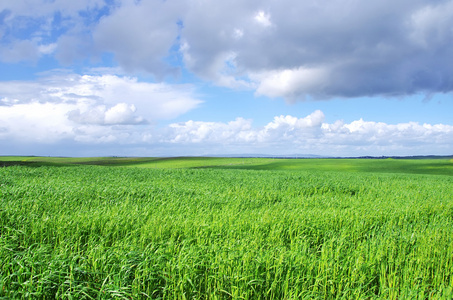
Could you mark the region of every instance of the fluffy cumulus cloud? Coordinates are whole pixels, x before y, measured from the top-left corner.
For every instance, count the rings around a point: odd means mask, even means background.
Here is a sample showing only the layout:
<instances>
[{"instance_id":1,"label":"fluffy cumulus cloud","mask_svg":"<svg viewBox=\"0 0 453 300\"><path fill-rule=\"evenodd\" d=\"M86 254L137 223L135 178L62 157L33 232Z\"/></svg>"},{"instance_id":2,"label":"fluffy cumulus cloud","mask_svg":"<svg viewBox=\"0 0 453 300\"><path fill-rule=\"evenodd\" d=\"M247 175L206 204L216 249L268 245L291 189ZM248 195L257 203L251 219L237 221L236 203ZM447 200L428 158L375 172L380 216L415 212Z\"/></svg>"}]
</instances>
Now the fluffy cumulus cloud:
<instances>
[{"instance_id":1,"label":"fluffy cumulus cloud","mask_svg":"<svg viewBox=\"0 0 453 300\"><path fill-rule=\"evenodd\" d=\"M322 111L317 110L305 117L300 118L288 115L277 116L263 127L252 127L252 121L239 118L228 123L212 122L196 122L192 121L170 124L158 142L181 145L194 154L212 154L212 151L220 152L227 147L235 154L251 151L270 154L312 154L333 156L370 155L407 155L415 153L422 154L448 154L453 144L453 126L439 124L435 125L427 124L420 124L415 122L395 124L389 124L378 122L368 122L361 119L347 124L340 120L333 123L324 122L325 117Z\"/></svg>"},{"instance_id":2,"label":"fluffy cumulus cloud","mask_svg":"<svg viewBox=\"0 0 453 300\"><path fill-rule=\"evenodd\" d=\"M137 101L120 102L113 100L106 101L103 97L111 93L104 90L112 87L99 87L98 95L86 94L86 82L82 83L82 78L76 78L72 86L63 89L72 91L66 94L61 91L62 87L48 86L46 90L39 90L39 98L29 99L28 94L37 92L36 86L20 83L21 87L11 85L12 89L20 88L24 90L23 97L11 99L6 97L0 100L0 140L2 144L2 154L11 154L7 151L16 151L15 154L42 154L38 148L43 145L55 145L55 151L44 150L46 155L65 155L72 144L71 155L91 155L95 146L95 155L121 155L161 156L259 153L266 154L311 154L331 156L442 154L448 154L453 146L453 126L441 124L421 124L414 122L394 124L365 121L361 119L348 123L338 120L332 123L326 123L323 111L317 110L304 117L285 115L276 116L264 126L253 126L253 120L238 118L229 122L213 122L189 121L158 126L149 123L160 114L166 114L165 110L155 112L151 104L146 110L138 95ZM105 82L105 78L90 78L88 84L101 81ZM174 91L171 97L187 97ZM66 145L66 150L58 149L62 144ZM197 104L196 99L188 106ZM154 87L149 87L152 94Z\"/></svg>"},{"instance_id":3,"label":"fluffy cumulus cloud","mask_svg":"<svg viewBox=\"0 0 453 300\"><path fill-rule=\"evenodd\" d=\"M246 142L254 139L249 134L253 134L251 124L251 120L246 120L242 118L237 118L236 120L226 123L210 122L190 121L179 123L170 124L166 130L166 134L162 136L161 142L180 143L184 144L187 143L218 143L222 144L224 143L229 144L234 143L234 139L238 139Z\"/></svg>"},{"instance_id":4,"label":"fluffy cumulus cloud","mask_svg":"<svg viewBox=\"0 0 453 300\"><path fill-rule=\"evenodd\" d=\"M19 141L23 143L54 143L69 140L93 143L112 142L128 143L128 139L155 124L156 121L172 119L195 108L201 101L195 98L192 86L148 83L141 82L134 78L112 75L82 75L58 73L46 75L37 81L16 81L0 83L0 141Z\"/></svg>"},{"instance_id":5,"label":"fluffy cumulus cloud","mask_svg":"<svg viewBox=\"0 0 453 300\"><path fill-rule=\"evenodd\" d=\"M82 58L98 57L104 53L112 53L116 62L127 72L144 71L162 78L180 68L186 69L201 78L229 87L255 89L257 94L272 97L283 97L290 101L337 97L376 96L398 96L419 93L444 93L453 91L451 48L453 50L453 4L452 0L353 1L330 0L328 5L310 1L213 1L154 0L144 1L121 0L115 1L90 0L78 1L30 1L19 0L0 3L0 61L36 60L43 55L53 55L63 63Z\"/></svg>"}]
</instances>

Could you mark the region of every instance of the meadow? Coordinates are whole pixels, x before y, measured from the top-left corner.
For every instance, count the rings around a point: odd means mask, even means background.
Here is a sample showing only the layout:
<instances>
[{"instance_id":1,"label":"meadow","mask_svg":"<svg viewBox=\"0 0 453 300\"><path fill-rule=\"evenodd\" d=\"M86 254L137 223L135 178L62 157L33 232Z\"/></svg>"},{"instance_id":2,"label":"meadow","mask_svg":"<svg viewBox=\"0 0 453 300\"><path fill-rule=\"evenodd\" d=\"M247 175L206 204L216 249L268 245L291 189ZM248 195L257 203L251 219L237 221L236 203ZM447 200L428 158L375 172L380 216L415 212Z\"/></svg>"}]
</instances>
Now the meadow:
<instances>
[{"instance_id":1,"label":"meadow","mask_svg":"<svg viewBox=\"0 0 453 300\"><path fill-rule=\"evenodd\" d=\"M0 299L349 299L451 299L453 295L453 161L449 159L297 159L235 158L79 158L0 157Z\"/></svg>"}]
</instances>

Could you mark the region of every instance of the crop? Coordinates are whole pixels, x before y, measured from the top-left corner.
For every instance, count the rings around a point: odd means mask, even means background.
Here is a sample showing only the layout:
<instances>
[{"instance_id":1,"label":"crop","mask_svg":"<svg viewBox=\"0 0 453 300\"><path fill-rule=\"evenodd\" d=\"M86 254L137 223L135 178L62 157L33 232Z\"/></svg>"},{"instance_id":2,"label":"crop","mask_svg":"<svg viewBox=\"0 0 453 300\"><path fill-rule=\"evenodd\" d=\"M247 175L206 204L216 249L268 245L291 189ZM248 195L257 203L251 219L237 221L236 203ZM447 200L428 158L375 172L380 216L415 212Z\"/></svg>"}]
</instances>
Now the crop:
<instances>
[{"instance_id":1,"label":"crop","mask_svg":"<svg viewBox=\"0 0 453 300\"><path fill-rule=\"evenodd\" d=\"M239 158L235 167L224 163L220 168L181 169L128 168L84 165L62 166L11 166L0 168L0 297L7 299L190 299L406 299L453 298L453 176L346 171L286 170L242 169Z\"/></svg>"}]
</instances>

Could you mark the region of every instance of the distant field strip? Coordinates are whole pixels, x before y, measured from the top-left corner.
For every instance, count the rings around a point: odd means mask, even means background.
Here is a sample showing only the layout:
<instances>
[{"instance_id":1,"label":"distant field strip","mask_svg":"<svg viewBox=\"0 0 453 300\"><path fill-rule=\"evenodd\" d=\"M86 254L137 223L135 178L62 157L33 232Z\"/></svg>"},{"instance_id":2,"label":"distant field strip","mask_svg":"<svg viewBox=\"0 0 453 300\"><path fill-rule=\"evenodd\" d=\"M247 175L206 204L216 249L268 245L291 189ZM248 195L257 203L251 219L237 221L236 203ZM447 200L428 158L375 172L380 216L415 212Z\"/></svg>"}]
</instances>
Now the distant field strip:
<instances>
[{"instance_id":1,"label":"distant field strip","mask_svg":"<svg viewBox=\"0 0 453 300\"><path fill-rule=\"evenodd\" d=\"M184 168L206 168L229 169L272 170L284 170L327 171L352 172L427 174L448 175L453 176L453 160L448 158L436 159L291 159L269 158L226 158L204 157L182 157L160 158L111 157L79 158L55 157L0 157L0 166L19 164L19 165L40 166L46 165L51 166L72 165L76 164L91 165L114 166L173 169Z\"/></svg>"},{"instance_id":2,"label":"distant field strip","mask_svg":"<svg viewBox=\"0 0 453 300\"><path fill-rule=\"evenodd\" d=\"M222 158L86 158L82 159L14 157L0 160L0 205L0 299L337 299L453 299L453 180L450 160L341 160L303 159L299 160ZM97 162L104 166L86 165Z\"/></svg>"}]
</instances>

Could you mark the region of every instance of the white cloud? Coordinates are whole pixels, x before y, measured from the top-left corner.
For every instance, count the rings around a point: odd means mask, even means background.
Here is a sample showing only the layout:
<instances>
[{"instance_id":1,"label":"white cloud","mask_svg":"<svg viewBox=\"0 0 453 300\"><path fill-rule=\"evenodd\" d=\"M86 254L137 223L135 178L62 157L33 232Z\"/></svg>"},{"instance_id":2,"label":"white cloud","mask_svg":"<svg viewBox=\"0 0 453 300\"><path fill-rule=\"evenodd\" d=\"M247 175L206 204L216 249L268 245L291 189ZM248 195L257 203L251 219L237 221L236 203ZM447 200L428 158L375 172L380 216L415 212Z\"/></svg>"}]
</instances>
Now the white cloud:
<instances>
[{"instance_id":1,"label":"white cloud","mask_svg":"<svg viewBox=\"0 0 453 300\"><path fill-rule=\"evenodd\" d=\"M17 150L20 145L28 145L27 151L51 144L60 151L55 153L48 148L37 154L46 155L129 155L155 156L258 153L271 154L312 154L337 156L384 155L411 155L450 154L453 147L453 126L444 124L421 124L414 122L391 124L367 121L361 119L346 123L341 120L330 123L325 122L324 112L318 110L304 117L286 115L276 116L265 125L260 127L254 126L252 120L239 117L229 122L218 122L186 121L158 127L143 123L141 117L146 118L146 114L142 112L131 103L101 104L99 99L89 97L88 91L81 88L79 98L73 96L56 101L52 96L41 102L37 99L27 101L16 99L21 103L2 100L5 105L0 105L0 141L2 145L1 154L22 154Z\"/></svg>"},{"instance_id":2,"label":"white cloud","mask_svg":"<svg viewBox=\"0 0 453 300\"><path fill-rule=\"evenodd\" d=\"M65 114L75 106L70 104L40 103L34 102L9 106L0 106L0 128L3 128L0 132L0 139L4 148L8 149L8 144L12 144L16 142L23 143L31 142L40 144L41 143L45 144L55 142L61 142L73 135L72 128L67 120Z\"/></svg>"},{"instance_id":3,"label":"white cloud","mask_svg":"<svg viewBox=\"0 0 453 300\"><path fill-rule=\"evenodd\" d=\"M134 105L129 105L125 103L120 103L108 109L105 113L105 124L130 124L139 123L143 122L143 118L134 116L136 109Z\"/></svg>"},{"instance_id":4,"label":"white cloud","mask_svg":"<svg viewBox=\"0 0 453 300\"><path fill-rule=\"evenodd\" d=\"M235 29L233 33L233 37L236 39L241 39L244 35L244 31L241 29Z\"/></svg>"},{"instance_id":5,"label":"white cloud","mask_svg":"<svg viewBox=\"0 0 453 300\"><path fill-rule=\"evenodd\" d=\"M46 76L37 81L22 81L0 82L0 134L0 141L26 141L30 143L59 143L65 140L80 141L95 143L117 141L128 143L131 136L137 136L129 141L133 142L140 138L141 133L151 129L150 125L160 120L168 120L181 115L195 108L201 101L195 98L193 88L186 85L170 85L161 83L157 84L141 82L135 78L121 77L114 75L83 75L58 73Z\"/></svg>"},{"instance_id":6,"label":"white cloud","mask_svg":"<svg viewBox=\"0 0 453 300\"><path fill-rule=\"evenodd\" d=\"M270 15L267 13L263 11L258 11L254 18L254 20L264 27L268 27L272 25L271 21L270 20Z\"/></svg>"},{"instance_id":7,"label":"white cloud","mask_svg":"<svg viewBox=\"0 0 453 300\"><path fill-rule=\"evenodd\" d=\"M294 100L310 94L322 94L323 89L325 82L329 75L327 70L320 68L314 68L310 69L306 68L298 68L296 69L288 69L252 74L251 77L255 81L259 83L255 93L258 95L262 95L270 97L283 97L289 100Z\"/></svg>"},{"instance_id":8,"label":"white cloud","mask_svg":"<svg viewBox=\"0 0 453 300\"><path fill-rule=\"evenodd\" d=\"M160 142L164 142L184 145L185 151L193 152L193 149L197 149L205 154L211 154L216 152L224 154L233 153L243 153L248 150L254 153L281 154L292 154L296 153L341 156L364 155L403 155L426 154L449 154L453 145L453 126L441 124L434 125L428 124L421 124L414 122L394 124L388 124L380 122L368 122L361 119L347 124L340 120L330 124L324 122L324 113L318 110L307 116L302 118L291 116L276 116L273 121L262 127L253 127L251 121L239 118L229 123L188 121L169 125L169 128L161 138Z\"/></svg>"},{"instance_id":9,"label":"white cloud","mask_svg":"<svg viewBox=\"0 0 453 300\"><path fill-rule=\"evenodd\" d=\"M68 119L77 123L82 124L111 125L127 125L142 124L146 122L142 116L136 116L135 114L136 110L135 105L131 104L121 103L115 105L107 109L106 105L88 106L80 103L79 108L72 110L67 113Z\"/></svg>"},{"instance_id":10,"label":"white cloud","mask_svg":"<svg viewBox=\"0 0 453 300\"><path fill-rule=\"evenodd\" d=\"M42 55L47 55L52 54L55 50L57 46L57 44L55 43L50 43L52 44L43 45L39 45L38 48L38 52Z\"/></svg>"},{"instance_id":11,"label":"white cloud","mask_svg":"<svg viewBox=\"0 0 453 300\"><path fill-rule=\"evenodd\" d=\"M246 133L250 132L251 128L251 120L246 120L242 118L238 118L235 120L227 123L211 122L190 121L179 123L170 124L167 133L163 136L161 141L175 143L197 143L206 142L210 143L214 142L222 144L226 144L232 142L236 139L248 139L249 137Z\"/></svg>"}]
</instances>

